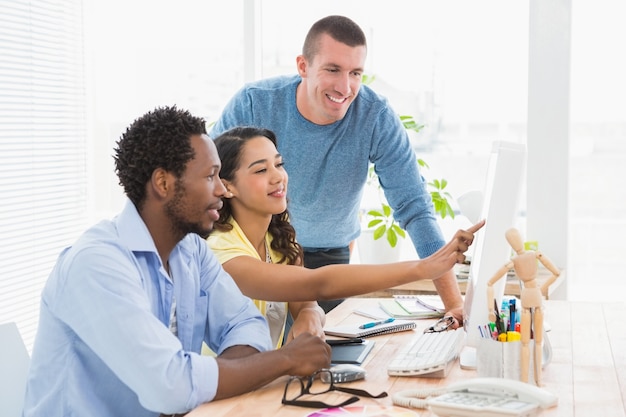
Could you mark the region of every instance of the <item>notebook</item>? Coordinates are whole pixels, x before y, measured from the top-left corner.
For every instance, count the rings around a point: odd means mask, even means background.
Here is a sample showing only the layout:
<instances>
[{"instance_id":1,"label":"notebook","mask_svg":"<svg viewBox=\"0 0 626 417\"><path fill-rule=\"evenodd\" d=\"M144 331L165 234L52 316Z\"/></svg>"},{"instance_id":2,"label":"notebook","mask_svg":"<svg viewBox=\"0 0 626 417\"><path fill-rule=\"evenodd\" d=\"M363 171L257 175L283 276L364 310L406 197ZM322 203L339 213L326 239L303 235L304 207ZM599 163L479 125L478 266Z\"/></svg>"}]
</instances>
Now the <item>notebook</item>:
<instances>
[{"instance_id":1,"label":"notebook","mask_svg":"<svg viewBox=\"0 0 626 417\"><path fill-rule=\"evenodd\" d=\"M438 318L443 316L444 310L443 305L440 306L430 300L431 304L414 295L394 295L393 298L382 299L379 303L381 309L390 316L395 318L408 319Z\"/></svg>"},{"instance_id":2,"label":"notebook","mask_svg":"<svg viewBox=\"0 0 626 417\"><path fill-rule=\"evenodd\" d=\"M358 337L362 338L397 332L414 329L416 326L415 322L406 320L395 320L395 321L378 325L370 328L363 329L359 327L359 324L343 325L328 327L324 329L325 334L335 336L353 338Z\"/></svg>"},{"instance_id":3,"label":"notebook","mask_svg":"<svg viewBox=\"0 0 626 417\"><path fill-rule=\"evenodd\" d=\"M413 312L427 310L437 311L441 313L445 312L445 307L439 295L423 295L401 294L396 294L392 297L408 311Z\"/></svg>"}]
</instances>

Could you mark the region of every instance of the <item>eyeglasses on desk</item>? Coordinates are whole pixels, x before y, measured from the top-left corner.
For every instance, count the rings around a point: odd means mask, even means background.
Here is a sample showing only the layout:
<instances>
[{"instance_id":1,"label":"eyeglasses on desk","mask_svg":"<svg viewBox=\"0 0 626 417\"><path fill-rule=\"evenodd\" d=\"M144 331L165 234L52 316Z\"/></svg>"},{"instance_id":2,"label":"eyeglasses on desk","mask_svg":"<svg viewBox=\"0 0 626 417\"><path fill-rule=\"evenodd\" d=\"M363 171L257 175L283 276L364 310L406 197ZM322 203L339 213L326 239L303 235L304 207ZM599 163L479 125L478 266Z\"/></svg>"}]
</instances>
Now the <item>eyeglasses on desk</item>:
<instances>
[{"instance_id":1,"label":"eyeglasses on desk","mask_svg":"<svg viewBox=\"0 0 626 417\"><path fill-rule=\"evenodd\" d=\"M282 404L304 407L315 408L324 408L343 407L358 401L358 397L379 398L383 398L387 396L387 392L383 392L377 395L374 395L364 390L334 385L332 372L328 369L321 369L309 376L305 377L292 376L288 380L286 384L282 400ZM329 404L323 401L309 400L300 400L300 398L306 395L319 395L333 391L339 391L353 395L339 404Z\"/></svg>"}]
</instances>

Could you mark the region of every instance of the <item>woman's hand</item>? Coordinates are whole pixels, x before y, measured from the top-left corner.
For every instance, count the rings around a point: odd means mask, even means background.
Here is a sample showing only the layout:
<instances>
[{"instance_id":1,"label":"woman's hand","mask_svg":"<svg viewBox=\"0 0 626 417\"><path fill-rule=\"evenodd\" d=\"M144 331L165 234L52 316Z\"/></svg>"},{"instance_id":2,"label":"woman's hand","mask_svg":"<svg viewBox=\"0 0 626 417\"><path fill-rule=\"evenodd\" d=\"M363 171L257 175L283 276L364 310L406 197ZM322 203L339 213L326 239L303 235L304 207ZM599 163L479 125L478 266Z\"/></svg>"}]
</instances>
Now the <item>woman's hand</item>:
<instances>
[{"instance_id":1,"label":"woman's hand","mask_svg":"<svg viewBox=\"0 0 626 417\"><path fill-rule=\"evenodd\" d=\"M440 277L453 268L456 263L464 263L465 259L465 253L473 242L474 238L474 233L484 226L486 220L482 220L466 230L458 230L450 241L436 252L422 261L420 267L423 273L424 278L435 280Z\"/></svg>"}]
</instances>

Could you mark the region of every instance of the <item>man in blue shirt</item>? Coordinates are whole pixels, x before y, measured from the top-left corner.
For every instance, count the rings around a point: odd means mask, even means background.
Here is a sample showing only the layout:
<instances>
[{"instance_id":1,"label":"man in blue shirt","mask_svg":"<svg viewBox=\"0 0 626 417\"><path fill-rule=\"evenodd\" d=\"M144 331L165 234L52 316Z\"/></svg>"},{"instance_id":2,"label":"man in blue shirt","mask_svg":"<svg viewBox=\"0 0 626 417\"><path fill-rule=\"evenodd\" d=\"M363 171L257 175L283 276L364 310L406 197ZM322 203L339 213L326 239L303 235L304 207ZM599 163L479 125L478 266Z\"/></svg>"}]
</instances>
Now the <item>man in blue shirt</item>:
<instances>
[{"instance_id":1,"label":"man in blue shirt","mask_svg":"<svg viewBox=\"0 0 626 417\"><path fill-rule=\"evenodd\" d=\"M346 16L328 16L315 23L307 34L301 55L296 59L298 75L274 77L245 85L230 101L210 132L213 139L232 127L247 125L267 128L277 133L278 147L290 179L290 218L305 252L304 266L314 268L328 263L349 263L349 244L361 233L358 215L363 186L366 182L369 162L373 162L386 197L394 211L394 216L409 234L420 257L425 258L446 244L436 220L430 195L422 178L407 134L397 115L385 99L366 86L361 85L367 51L366 38L360 27ZM456 319L455 328L462 320L462 299L454 272L450 271L434 282L447 310ZM320 303L326 311L333 308L340 300Z\"/></svg>"},{"instance_id":2,"label":"man in blue shirt","mask_svg":"<svg viewBox=\"0 0 626 417\"><path fill-rule=\"evenodd\" d=\"M147 113L132 124L118 142L115 157L116 171L129 201L121 213L111 221L103 221L89 229L70 247L62 252L47 282L42 295L39 327L33 350L25 400L24 416L149 416L187 412L201 403L250 391L282 375L307 375L330 364L330 348L321 338L305 334L278 350L273 350L266 322L250 299L244 296L208 248L205 240L218 216L225 190L219 177L220 161L215 146L206 133L204 120L174 107L165 107ZM203 341L216 353L217 357L199 355Z\"/></svg>"}]
</instances>

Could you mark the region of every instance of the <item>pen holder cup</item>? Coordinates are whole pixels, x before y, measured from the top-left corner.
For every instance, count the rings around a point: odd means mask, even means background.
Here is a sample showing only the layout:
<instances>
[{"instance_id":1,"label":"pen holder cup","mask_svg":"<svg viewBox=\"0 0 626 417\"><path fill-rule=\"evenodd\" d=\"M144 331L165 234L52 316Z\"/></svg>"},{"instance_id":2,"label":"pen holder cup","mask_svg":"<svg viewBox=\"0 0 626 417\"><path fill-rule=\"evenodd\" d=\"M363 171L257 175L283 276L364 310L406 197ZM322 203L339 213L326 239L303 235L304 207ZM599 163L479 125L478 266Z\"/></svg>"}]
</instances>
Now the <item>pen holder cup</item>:
<instances>
[{"instance_id":1,"label":"pen holder cup","mask_svg":"<svg viewBox=\"0 0 626 417\"><path fill-rule=\"evenodd\" d=\"M480 338L478 344L476 351L476 366L478 377L496 377L509 379L520 380L521 370L521 355L522 345L521 341L502 342L486 338ZM552 354L549 340L546 333L544 333L542 353L542 369L550 362ZM529 361L528 382L534 385L534 340L530 340L529 345Z\"/></svg>"}]
</instances>

